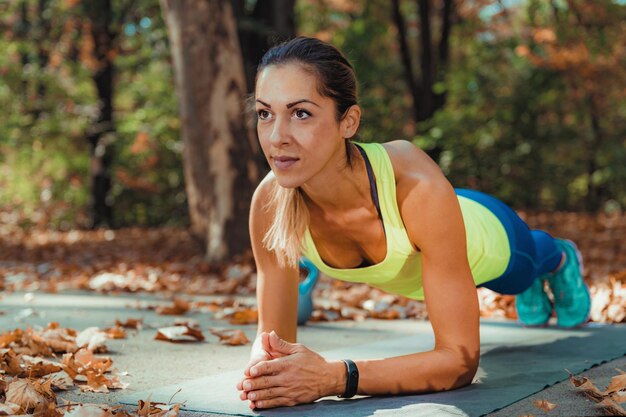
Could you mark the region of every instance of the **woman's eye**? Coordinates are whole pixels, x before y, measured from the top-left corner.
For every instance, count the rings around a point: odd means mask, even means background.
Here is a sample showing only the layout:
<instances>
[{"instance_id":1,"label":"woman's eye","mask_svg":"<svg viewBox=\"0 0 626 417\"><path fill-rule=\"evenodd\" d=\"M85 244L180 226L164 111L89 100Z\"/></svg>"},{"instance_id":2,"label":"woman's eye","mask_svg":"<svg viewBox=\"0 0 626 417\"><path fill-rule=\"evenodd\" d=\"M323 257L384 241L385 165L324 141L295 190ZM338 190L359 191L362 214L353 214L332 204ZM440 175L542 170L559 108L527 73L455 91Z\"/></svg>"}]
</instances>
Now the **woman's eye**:
<instances>
[{"instance_id":1,"label":"woman's eye","mask_svg":"<svg viewBox=\"0 0 626 417\"><path fill-rule=\"evenodd\" d=\"M296 109L294 112L294 116L298 119L302 120L306 119L312 115L307 111L302 109Z\"/></svg>"},{"instance_id":2,"label":"woman's eye","mask_svg":"<svg viewBox=\"0 0 626 417\"><path fill-rule=\"evenodd\" d=\"M257 115L260 120L267 120L269 117L270 119L270 113L266 110L262 109L257 111Z\"/></svg>"}]
</instances>

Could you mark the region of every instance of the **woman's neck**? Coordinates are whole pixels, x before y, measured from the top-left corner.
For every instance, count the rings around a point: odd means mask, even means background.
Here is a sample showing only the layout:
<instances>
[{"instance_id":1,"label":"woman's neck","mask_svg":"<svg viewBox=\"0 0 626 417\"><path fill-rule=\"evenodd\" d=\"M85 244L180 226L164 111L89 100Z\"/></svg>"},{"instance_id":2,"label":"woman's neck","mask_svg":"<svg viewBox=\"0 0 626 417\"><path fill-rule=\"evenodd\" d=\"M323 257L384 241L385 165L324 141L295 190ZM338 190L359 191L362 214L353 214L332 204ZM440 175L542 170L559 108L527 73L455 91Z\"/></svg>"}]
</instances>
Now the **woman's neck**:
<instances>
[{"instance_id":1,"label":"woman's neck","mask_svg":"<svg viewBox=\"0 0 626 417\"><path fill-rule=\"evenodd\" d=\"M338 152L337 157L330 160L325 170L301 186L304 196L304 200L312 211L320 211L324 214L331 215L364 207L366 202L370 200L370 186L363 158L355 148L355 144L350 144L352 155L352 166L347 164L346 147L342 152Z\"/></svg>"}]
</instances>

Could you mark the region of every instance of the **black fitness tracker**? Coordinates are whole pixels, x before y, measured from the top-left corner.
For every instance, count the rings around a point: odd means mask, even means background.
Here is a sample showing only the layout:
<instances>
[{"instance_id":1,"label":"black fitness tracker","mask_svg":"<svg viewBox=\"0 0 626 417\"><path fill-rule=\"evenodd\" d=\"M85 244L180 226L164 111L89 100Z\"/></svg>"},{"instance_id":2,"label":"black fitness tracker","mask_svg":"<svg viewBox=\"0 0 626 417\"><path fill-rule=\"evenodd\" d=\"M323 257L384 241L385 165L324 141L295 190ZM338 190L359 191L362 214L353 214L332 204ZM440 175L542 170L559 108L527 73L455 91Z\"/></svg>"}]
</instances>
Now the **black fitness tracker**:
<instances>
[{"instance_id":1,"label":"black fitness tracker","mask_svg":"<svg viewBox=\"0 0 626 417\"><path fill-rule=\"evenodd\" d=\"M353 361L348 359L343 360L346 366L346 388L344 394L339 396L341 398L350 398L357 394L358 388L358 384L359 374L358 369L356 365Z\"/></svg>"}]
</instances>

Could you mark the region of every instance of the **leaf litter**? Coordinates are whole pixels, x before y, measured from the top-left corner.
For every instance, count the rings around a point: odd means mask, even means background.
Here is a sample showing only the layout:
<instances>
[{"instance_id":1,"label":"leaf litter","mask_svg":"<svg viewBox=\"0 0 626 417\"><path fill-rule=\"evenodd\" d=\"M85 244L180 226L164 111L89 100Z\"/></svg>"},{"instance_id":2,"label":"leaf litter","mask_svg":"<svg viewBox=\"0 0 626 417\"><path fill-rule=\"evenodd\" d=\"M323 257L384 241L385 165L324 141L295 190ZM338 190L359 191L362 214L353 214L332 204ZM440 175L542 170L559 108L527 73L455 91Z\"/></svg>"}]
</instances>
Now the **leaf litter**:
<instances>
[{"instance_id":1,"label":"leaf litter","mask_svg":"<svg viewBox=\"0 0 626 417\"><path fill-rule=\"evenodd\" d=\"M204 259L203 247L195 242L187 230L166 227L150 229L134 228L86 231L73 230L65 232L38 227L22 229L18 220L10 222L0 222L0 290L45 291L55 292L67 289L77 289L104 292L145 292L195 295L252 296L256 289L256 275L252 254L248 253L233 263L212 265ZM532 228L545 230L556 236L571 239L577 243L584 257L584 275L593 296L591 320L595 322L617 323L626 321L626 253L621 242L626 241L626 213L599 213L531 212L517 211ZM388 298L379 291L365 285L332 281L322 276L314 294L316 299L313 321L380 319L428 318L424 303L400 297ZM233 307L224 302L217 306L190 302L188 311L184 302L174 300L173 305L158 310L163 314L185 314L192 310L211 312L218 318L232 319L236 323L254 323L253 306L240 305ZM480 288L479 293L482 317L517 319L513 296L501 295ZM226 311L231 307L242 314ZM325 306L318 298L327 301Z\"/></svg>"},{"instance_id":2,"label":"leaf litter","mask_svg":"<svg viewBox=\"0 0 626 417\"><path fill-rule=\"evenodd\" d=\"M626 410L620 405L626 401L626 373L618 368L617 370L619 374L613 377L605 390L603 391L597 388L590 379L585 377L577 378L568 371L569 375L569 379L573 386L597 404L602 410L605 415L616 416L626 416Z\"/></svg>"}]
</instances>

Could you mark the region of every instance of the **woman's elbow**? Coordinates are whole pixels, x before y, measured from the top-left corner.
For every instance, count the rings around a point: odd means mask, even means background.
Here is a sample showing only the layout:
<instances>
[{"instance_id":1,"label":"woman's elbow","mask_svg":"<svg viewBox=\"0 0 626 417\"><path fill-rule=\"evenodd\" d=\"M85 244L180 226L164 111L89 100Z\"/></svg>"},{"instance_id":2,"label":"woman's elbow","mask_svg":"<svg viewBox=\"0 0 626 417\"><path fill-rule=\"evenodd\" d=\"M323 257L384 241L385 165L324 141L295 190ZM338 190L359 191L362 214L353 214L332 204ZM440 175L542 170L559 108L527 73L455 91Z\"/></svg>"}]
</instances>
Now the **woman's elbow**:
<instances>
[{"instance_id":1,"label":"woman's elbow","mask_svg":"<svg viewBox=\"0 0 626 417\"><path fill-rule=\"evenodd\" d=\"M449 350L446 352L449 358L449 365L448 372L449 377L446 382L445 386L442 390L451 390L463 387L471 384L478 369L479 363L479 350L473 351L462 349L460 350Z\"/></svg>"},{"instance_id":2,"label":"woman's elbow","mask_svg":"<svg viewBox=\"0 0 626 417\"><path fill-rule=\"evenodd\" d=\"M457 389L471 384L477 372L479 364L479 354L477 353L472 355L467 354L463 355L456 355L456 377L450 389Z\"/></svg>"}]
</instances>

